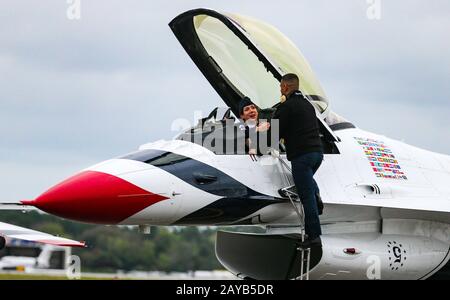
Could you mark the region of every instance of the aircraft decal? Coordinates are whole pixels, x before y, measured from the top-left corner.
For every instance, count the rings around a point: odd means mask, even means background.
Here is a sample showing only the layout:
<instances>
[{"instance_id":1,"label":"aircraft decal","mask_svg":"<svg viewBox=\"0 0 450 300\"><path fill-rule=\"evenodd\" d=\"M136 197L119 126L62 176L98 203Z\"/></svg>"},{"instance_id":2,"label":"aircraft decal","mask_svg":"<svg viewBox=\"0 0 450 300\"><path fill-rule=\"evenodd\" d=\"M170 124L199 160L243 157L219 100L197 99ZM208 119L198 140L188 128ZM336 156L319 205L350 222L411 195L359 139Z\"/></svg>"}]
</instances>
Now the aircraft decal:
<instances>
[{"instance_id":1,"label":"aircraft decal","mask_svg":"<svg viewBox=\"0 0 450 300\"><path fill-rule=\"evenodd\" d=\"M216 168L192 158L177 154L172 152L150 149L144 150L122 157L122 159L129 159L144 162L157 167L175 176L193 186L206 192L219 196L233 198L266 197L270 197L254 190ZM269 198L274 199L274 197Z\"/></svg>"},{"instance_id":2,"label":"aircraft decal","mask_svg":"<svg viewBox=\"0 0 450 300\"><path fill-rule=\"evenodd\" d=\"M365 154L368 159L373 171L377 178L393 179L400 180L408 180L406 175L400 166L398 161L392 151L386 146L384 142L372 139L355 137L354 138L357 142L363 149Z\"/></svg>"},{"instance_id":3,"label":"aircraft decal","mask_svg":"<svg viewBox=\"0 0 450 300\"><path fill-rule=\"evenodd\" d=\"M26 200L20 201L25 205L32 205L46 212L60 217L88 223L101 224L117 224L142 210L159 202L170 199L164 196L154 193L113 175L102 172L88 170L71 177L63 182L53 187L34 200Z\"/></svg>"},{"instance_id":4,"label":"aircraft decal","mask_svg":"<svg viewBox=\"0 0 450 300\"><path fill-rule=\"evenodd\" d=\"M395 241L389 241L387 245L388 249L389 259L389 266L391 270L396 271L403 267L407 257L406 255L407 253L402 244L400 244Z\"/></svg>"},{"instance_id":5,"label":"aircraft decal","mask_svg":"<svg viewBox=\"0 0 450 300\"><path fill-rule=\"evenodd\" d=\"M222 198L176 221L173 225L194 225L199 224L216 225L232 223L242 219L269 205L285 202L281 200L275 200L271 197L259 197L245 198L239 197L241 198ZM251 225L252 218L249 218L233 224L235 225Z\"/></svg>"},{"instance_id":6,"label":"aircraft decal","mask_svg":"<svg viewBox=\"0 0 450 300\"><path fill-rule=\"evenodd\" d=\"M262 194L252 189L216 168L192 158L166 151L146 149L121 158L124 159L131 159L147 163L157 167L177 177L187 183L199 189L217 196L224 197L178 220L174 224L180 225L209 224L211 225L236 221L246 217L267 206L274 204L286 202L285 200Z\"/></svg>"}]
</instances>

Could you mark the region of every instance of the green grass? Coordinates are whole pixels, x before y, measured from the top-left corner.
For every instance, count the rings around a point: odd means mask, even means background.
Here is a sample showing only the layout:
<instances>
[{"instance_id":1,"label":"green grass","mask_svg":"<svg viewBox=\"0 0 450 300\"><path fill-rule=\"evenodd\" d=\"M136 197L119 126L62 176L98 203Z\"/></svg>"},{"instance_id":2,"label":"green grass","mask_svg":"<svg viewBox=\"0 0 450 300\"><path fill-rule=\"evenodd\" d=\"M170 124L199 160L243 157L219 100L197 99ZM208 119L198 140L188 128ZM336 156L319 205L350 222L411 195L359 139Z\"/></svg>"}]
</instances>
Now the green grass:
<instances>
[{"instance_id":1,"label":"green grass","mask_svg":"<svg viewBox=\"0 0 450 300\"><path fill-rule=\"evenodd\" d=\"M66 276L56 275L52 276L52 275L28 274L0 274L0 280L69 280ZM82 276L81 280L111 280L114 278L83 277Z\"/></svg>"}]
</instances>

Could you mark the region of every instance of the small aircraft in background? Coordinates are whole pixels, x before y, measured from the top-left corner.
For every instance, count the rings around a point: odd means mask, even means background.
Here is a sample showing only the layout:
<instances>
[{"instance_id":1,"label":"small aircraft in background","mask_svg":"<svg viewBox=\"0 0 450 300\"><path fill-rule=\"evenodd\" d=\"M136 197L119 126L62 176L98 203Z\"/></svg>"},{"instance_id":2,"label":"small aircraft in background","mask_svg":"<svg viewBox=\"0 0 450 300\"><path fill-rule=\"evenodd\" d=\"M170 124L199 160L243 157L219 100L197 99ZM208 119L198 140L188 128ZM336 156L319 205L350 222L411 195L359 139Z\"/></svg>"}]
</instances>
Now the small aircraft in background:
<instances>
[{"instance_id":1,"label":"small aircraft in background","mask_svg":"<svg viewBox=\"0 0 450 300\"><path fill-rule=\"evenodd\" d=\"M31 272L42 269L63 270L67 268L71 252L69 247L56 246L48 244L39 243L13 239L9 239L6 249L0 252L0 270L9 270L27 272Z\"/></svg>"},{"instance_id":2,"label":"small aircraft in background","mask_svg":"<svg viewBox=\"0 0 450 300\"><path fill-rule=\"evenodd\" d=\"M218 225L222 226L259 225L267 228L264 234L217 232L216 256L226 268L241 278L264 279L290 279L308 277L314 279L424 279L441 274L447 268L450 256L450 157L420 149L392 139L360 129L331 110L328 99L308 63L296 46L273 26L252 18L205 9L195 9L183 13L170 22L170 27L185 50L228 107L223 115L216 110L194 127L181 133L172 141L163 140L143 145L135 152L94 165L57 185L33 200L23 201L16 204L36 207L50 214L80 222L116 225L139 225L144 229L151 225ZM280 78L287 73L299 74L301 91L316 109L325 155L324 161L316 176L325 208L321 220L323 230L322 247L311 248L307 268L302 265L304 253L297 248L302 227L301 204L289 195L293 182L285 152L272 151L255 159L238 148L243 136L237 129L238 103L246 95L261 109L261 113L267 120L278 102ZM12 230L0 223L0 233L8 236L23 229ZM58 244L80 246L84 244L58 238ZM33 238L45 242L54 242L50 237ZM228 131L236 133L229 138Z\"/></svg>"}]
</instances>

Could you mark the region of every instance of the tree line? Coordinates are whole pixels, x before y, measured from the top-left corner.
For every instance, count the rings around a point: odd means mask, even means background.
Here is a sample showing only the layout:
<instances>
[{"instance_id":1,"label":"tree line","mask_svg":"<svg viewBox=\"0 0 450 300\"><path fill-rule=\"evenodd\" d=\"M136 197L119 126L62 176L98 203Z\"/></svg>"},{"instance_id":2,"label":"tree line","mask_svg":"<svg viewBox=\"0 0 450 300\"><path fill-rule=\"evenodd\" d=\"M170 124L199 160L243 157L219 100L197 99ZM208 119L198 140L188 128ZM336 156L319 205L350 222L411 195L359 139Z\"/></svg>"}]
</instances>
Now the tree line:
<instances>
[{"instance_id":1,"label":"tree line","mask_svg":"<svg viewBox=\"0 0 450 300\"><path fill-rule=\"evenodd\" d=\"M88 248L74 248L71 252L81 258L83 271L92 272L114 272L118 270L129 271L133 270L146 271L185 272L195 270L212 270L223 269L215 256L215 237L217 228L181 227L152 227L151 235L144 235L138 231L137 227L124 227L91 225L69 221L45 214L38 213L34 211L25 213L12 211L0 211L0 221L72 239L87 242Z\"/></svg>"}]
</instances>

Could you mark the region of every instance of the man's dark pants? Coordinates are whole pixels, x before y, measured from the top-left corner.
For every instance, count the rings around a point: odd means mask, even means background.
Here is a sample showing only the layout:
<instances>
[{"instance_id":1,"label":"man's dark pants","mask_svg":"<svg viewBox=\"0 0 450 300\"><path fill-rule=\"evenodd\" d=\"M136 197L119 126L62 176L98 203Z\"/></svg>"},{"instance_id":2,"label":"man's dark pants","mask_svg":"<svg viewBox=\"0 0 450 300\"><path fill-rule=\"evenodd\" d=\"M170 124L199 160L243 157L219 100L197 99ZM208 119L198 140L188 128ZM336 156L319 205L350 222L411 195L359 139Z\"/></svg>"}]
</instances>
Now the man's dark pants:
<instances>
[{"instance_id":1,"label":"man's dark pants","mask_svg":"<svg viewBox=\"0 0 450 300\"><path fill-rule=\"evenodd\" d=\"M296 157L291 161L293 177L298 193L304 207L305 221L305 230L309 239L314 239L318 237L322 234L321 230L316 198L316 192L318 192L318 187L313 177L323 161L323 153L319 152L311 152Z\"/></svg>"}]
</instances>

